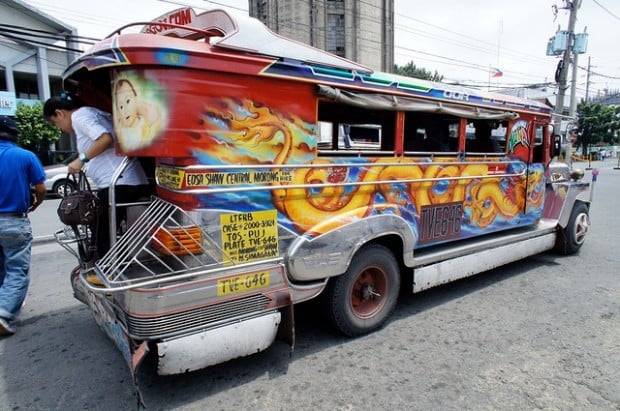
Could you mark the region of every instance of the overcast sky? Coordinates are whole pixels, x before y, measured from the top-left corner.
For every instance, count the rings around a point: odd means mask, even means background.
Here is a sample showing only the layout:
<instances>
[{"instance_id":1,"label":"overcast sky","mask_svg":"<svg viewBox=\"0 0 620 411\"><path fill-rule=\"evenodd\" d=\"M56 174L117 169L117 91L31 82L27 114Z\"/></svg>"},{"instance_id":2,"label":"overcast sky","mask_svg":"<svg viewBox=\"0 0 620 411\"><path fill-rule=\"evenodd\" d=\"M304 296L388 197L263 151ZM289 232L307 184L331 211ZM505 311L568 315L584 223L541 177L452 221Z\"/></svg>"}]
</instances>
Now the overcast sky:
<instances>
[{"instance_id":1,"label":"overcast sky","mask_svg":"<svg viewBox=\"0 0 620 411\"><path fill-rule=\"evenodd\" d=\"M559 57L546 56L547 42L559 28L568 29L569 13L563 9L565 0L395 0L395 63L401 65L412 61L418 66L445 76L445 80L500 88L528 84L552 82ZM211 8L224 8L228 6L247 11L247 0L204 1L200 0L110 0L101 1L66 0L22 0L57 19L77 28L79 35L100 38L129 22L149 20L173 9L187 5L192 6L198 12ZM620 90L620 49L618 45L620 30L620 2L616 0L582 0L575 31L589 33L587 53L578 56L578 73L577 88L579 97L585 96L587 79L588 57L591 62L589 95L593 96L605 89ZM490 67L502 70L502 77L492 79L489 75ZM555 4L558 9L556 14L552 11Z\"/></svg>"}]
</instances>

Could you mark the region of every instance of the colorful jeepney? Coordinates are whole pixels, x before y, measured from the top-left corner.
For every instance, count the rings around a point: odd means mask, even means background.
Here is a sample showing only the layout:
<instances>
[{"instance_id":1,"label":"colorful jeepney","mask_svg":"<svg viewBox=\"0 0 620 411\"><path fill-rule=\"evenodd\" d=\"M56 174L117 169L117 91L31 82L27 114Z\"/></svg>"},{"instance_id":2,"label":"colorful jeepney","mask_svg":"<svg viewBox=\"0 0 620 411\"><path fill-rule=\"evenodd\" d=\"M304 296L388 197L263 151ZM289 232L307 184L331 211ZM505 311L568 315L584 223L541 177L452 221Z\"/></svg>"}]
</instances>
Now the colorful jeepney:
<instances>
[{"instance_id":1,"label":"colorful jeepney","mask_svg":"<svg viewBox=\"0 0 620 411\"><path fill-rule=\"evenodd\" d=\"M394 306L402 285L416 292L552 249L566 254L578 252L588 230L589 184L553 157L557 146L550 127L551 109L543 103L373 71L358 64L274 34L255 19L215 9L198 15L190 9L179 9L149 23L138 33L123 28L82 54L65 72L65 86L90 104L114 113L118 155L143 163L154 184L153 196L144 204L131 205L126 230L114 239L113 248L93 266L82 265L73 286L89 305L98 323L118 346L134 373L148 351L156 351L161 375L194 370L267 349L278 335L294 343L294 304L319 297L330 322L345 335L356 336L382 327ZM69 248L72 239L58 235L59 241Z\"/></svg>"}]
</instances>

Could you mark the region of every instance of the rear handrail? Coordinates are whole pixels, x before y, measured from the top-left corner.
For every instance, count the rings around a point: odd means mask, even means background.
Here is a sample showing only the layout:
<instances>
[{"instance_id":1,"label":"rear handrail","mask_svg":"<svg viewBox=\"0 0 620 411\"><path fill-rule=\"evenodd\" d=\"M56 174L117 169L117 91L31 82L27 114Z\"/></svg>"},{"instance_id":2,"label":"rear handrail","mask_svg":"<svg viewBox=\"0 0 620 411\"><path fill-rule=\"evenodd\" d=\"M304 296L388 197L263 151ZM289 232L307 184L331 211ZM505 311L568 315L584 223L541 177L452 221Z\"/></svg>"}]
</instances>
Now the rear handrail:
<instances>
[{"instance_id":1,"label":"rear handrail","mask_svg":"<svg viewBox=\"0 0 620 411\"><path fill-rule=\"evenodd\" d=\"M112 176L108 191L108 195L109 219L110 246L113 246L117 240L116 233L117 235L117 218L116 207L128 207L138 205L145 205L150 204L150 201L123 203L116 203L116 185L123 172L132 161L138 161L134 158L124 157L122 161L114 172Z\"/></svg>"}]
</instances>

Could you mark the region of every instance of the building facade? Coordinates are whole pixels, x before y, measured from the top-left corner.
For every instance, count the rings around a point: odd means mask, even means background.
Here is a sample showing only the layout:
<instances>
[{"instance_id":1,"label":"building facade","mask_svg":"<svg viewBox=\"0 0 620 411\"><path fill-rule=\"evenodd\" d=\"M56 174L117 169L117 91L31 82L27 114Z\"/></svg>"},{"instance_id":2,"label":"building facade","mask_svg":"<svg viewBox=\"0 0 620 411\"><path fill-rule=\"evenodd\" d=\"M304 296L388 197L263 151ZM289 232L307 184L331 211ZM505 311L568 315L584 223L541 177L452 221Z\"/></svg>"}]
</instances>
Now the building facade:
<instances>
[{"instance_id":1,"label":"building facade","mask_svg":"<svg viewBox=\"0 0 620 411\"><path fill-rule=\"evenodd\" d=\"M62 90L62 72L77 55L78 51L78 46L75 41L77 34L76 29L61 22L18 0L0 0L0 89L7 98L11 96L17 100L23 100L27 102L31 100L41 101ZM14 105L4 102L2 114L10 115L14 114Z\"/></svg>"},{"instance_id":2,"label":"building facade","mask_svg":"<svg viewBox=\"0 0 620 411\"><path fill-rule=\"evenodd\" d=\"M62 72L80 53L76 29L55 19L54 18L19 0L0 0L0 115L15 116L18 103L27 104L44 101L52 95L58 95L62 90ZM71 152L76 150L74 139L64 134L60 141L46 153L38 153L44 163L53 161L54 152Z\"/></svg>"},{"instance_id":3,"label":"building facade","mask_svg":"<svg viewBox=\"0 0 620 411\"><path fill-rule=\"evenodd\" d=\"M359 63L379 71L391 72L394 64L394 0L367 0L363 1L351 0L249 0L249 15L260 20L273 31L281 35L324 50Z\"/></svg>"}]
</instances>

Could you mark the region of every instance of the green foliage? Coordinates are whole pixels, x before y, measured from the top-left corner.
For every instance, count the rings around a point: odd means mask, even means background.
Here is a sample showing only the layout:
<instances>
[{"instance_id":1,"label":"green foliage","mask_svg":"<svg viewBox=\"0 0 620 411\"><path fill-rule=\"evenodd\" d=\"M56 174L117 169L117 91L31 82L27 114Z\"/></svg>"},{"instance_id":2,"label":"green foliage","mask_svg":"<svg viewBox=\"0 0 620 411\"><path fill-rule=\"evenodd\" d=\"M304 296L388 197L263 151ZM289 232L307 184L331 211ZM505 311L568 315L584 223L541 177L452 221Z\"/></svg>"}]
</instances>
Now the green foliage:
<instances>
[{"instance_id":1,"label":"green foliage","mask_svg":"<svg viewBox=\"0 0 620 411\"><path fill-rule=\"evenodd\" d=\"M441 75L436 71L432 73L423 68L417 66L411 61L403 66L394 65L394 73L397 74L409 77L418 78L432 81L441 82L443 79L443 75Z\"/></svg>"},{"instance_id":2,"label":"green foliage","mask_svg":"<svg viewBox=\"0 0 620 411\"><path fill-rule=\"evenodd\" d=\"M578 122L578 132L581 136L577 144L581 146L584 153L586 152L588 146L594 144L617 144L620 140L620 108L597 103L589 104L582 102L577 106Z\"/></svg>"},{"instance_id":3,"label":"green foliage","mask_svg":"<svg viewBox=\"0 0 620 411\"><path fill-rule=\"evenodd\" d=\"M17 124L20 134L18 141L19 146L28 147L47 148L51 144L59 140L61 133L55 126L45 120L43 114L43 105L40 101L32 105L17 103L15 120Z\"/></svg>"}]
</instances>

